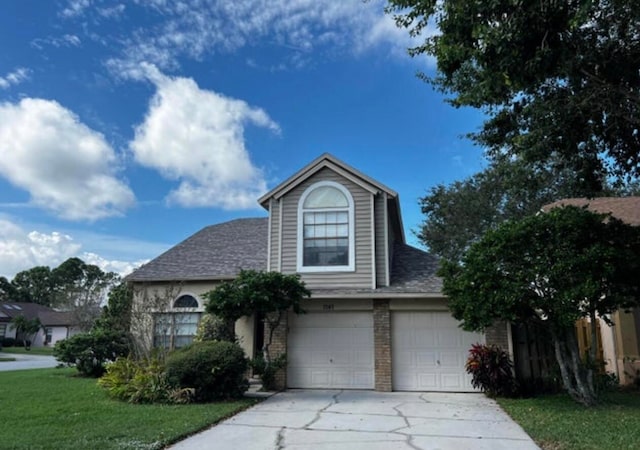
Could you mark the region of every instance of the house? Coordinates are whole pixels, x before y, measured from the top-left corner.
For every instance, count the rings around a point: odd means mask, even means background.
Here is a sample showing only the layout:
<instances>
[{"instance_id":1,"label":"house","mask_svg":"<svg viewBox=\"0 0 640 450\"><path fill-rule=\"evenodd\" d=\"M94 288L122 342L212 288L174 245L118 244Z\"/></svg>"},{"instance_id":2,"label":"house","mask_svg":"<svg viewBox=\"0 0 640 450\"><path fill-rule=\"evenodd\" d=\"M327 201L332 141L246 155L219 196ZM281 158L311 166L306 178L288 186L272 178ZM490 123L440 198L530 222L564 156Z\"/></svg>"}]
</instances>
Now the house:
<instances>
[{"instance_id":1,"label":"house","mask_svg":"<svg viewBox=\"0 0 640 450\"><path fill-rule=\"evenodd\" d=\"M611 328L601 318L599 326L603 357L606 371L614 373L619 379L621 384L627 384L633 382L636 378L640 378L640 308L635 308L629 311L620 310L612 314L610 320L615 324ZM543 207L543 211L547 211L555 207L570 206L585 207L594 212L606 214L610 214L626 223L636 226L640 226L640 196L631 197L604 197L591 199L581 198L573 198L563 199Z\"/></svg>"},{"instance_id":2,"label":"house","mask_svg":"<svg viewBox=\"0 0 640 450\"><path fill-rule=\"evenodd\" d=\"M62 312L56 311L46 306L35 303L11 302L0 303L0 341L5 338L12 339L22 339L17 335L17 331L11 322L16 317L23 316L29 320L37 318L41 321L42 327L35 336L31 345L35 347L52 346L57 342L80 332L80 329L74 325L74 320L72 314L68 312ZM23 345L20 342L15 345Z\"/></svg>"},{"instance_id":3,"label":"house","mask_svg":"<svg viewBox=\"0 0 640 450\"><path fill-rule=\"evenodd\" d=\"M508 347L510 330L504 323L482 334L465 332L451 315L441 289L441 281L435 274L438 264L436 257L405 243L399 197L396 192L329 154L323 154L260 198L258 202L268 213L266 218L239 219L205 228L143 266L128 277L136 292L136 304L153 304L153 327L150 320L140 330L140 338L156 345L183 345L191 340L204 307L203 295L224 280L233 279L242 268L300 274L313 296L303 307L308 313L301 315L290 314L287 321L275 330L272 354L287 353L287 369L279 381L285 388L346 388L419 391L471 391L470 379L464 368L470 344L486 341ZM236 332L247 355L254 356L262 345L263 329L260 321L251 316L236 323Z\"/></svg>"}]
</instances>

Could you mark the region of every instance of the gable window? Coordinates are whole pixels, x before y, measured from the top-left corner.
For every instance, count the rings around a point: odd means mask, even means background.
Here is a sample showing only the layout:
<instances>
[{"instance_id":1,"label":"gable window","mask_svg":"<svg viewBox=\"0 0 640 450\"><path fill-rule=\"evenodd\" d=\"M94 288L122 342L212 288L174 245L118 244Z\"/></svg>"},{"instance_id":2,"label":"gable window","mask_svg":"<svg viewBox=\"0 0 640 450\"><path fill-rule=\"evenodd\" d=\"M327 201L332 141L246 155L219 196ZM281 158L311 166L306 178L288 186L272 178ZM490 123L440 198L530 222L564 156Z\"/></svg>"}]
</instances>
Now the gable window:
<instances>
[{"instance_id":1,"label":"gable window","mask_svg":"<svg viewBox=\"0 0 640 450\"><path fill-rule=\"evenodd\" d=\"M202 313L193 311L199 306L198 300L193 295L182 295L173 302L173 312L155 314L154 319L154 346L169 349L175 349L183 347L192 343L196 333L201 314Z\"/></svg>"},{"instance_id":2,"label":"gable window","mask_svg":"<svg viewBox=\"0 0 640 450\"><path fill-rule=\"evenodd\" d=\"M334 182L326 181L314 184L305 191L300 200L298 211L298 271L302 272L325 271L354 271L354 242L353 201L349 191L341 185Z\"/></svg>"}]
</instances>

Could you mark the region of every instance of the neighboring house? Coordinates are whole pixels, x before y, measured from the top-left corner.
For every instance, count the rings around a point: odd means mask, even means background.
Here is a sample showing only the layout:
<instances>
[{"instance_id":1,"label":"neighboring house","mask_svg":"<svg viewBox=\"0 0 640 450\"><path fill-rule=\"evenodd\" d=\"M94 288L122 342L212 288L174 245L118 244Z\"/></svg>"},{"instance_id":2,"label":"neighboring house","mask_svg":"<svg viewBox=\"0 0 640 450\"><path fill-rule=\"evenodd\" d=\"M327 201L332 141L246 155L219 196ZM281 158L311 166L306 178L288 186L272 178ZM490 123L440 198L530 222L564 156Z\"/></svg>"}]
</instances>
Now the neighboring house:
<instances>
[{"instance_id":1,"label":"neighboring house","mask_svg":"<svg viewBox=\"0 0 640 450\"><path fill-rule=\"evenodd\" d=\"M470 379L464 368L470 344L487 341L506 347L510 346L509 328L505 325L494 327L485 334L464 332L451 315L441 289L441 280L435 275L438 259L405 243L398 193L328 154L324 154L259 199L268 214L267 218L241 219L207 227L148 263L126 278L135 287L137 304L154 304L155 321L144 328L144 339L157 345L184 344L193 336L199 314L204 310L203 294L224 280L233 279L242 268L300 274L313 296L303 307L308 313L301 315L289 314L288 321L275 331L272 353L287 353L288 366L281 385L293 388L347 388L420 391L471 391ZM238 321L236 331L247 354L254 357L262 344L263 331L260 321L253 317Z\"/></svg>"},{"instance_id":2,"label":"neighboring house","mask_svg":"<svg viewBox=\"0 0 640 450\"><path fill-rule=\"evenodd\" d=\"M52 346L60 340L65 339L81 331L74 325L74 321L71 313L56 311L46 306L34 303L10 302L0 303L0 339L5 338L17 339L22 337L17 336L17 331L11 322L16 317L23 316L29 320L39 318L42 326L32 342L32 346L37 347L48 346ZM23 345L20 342L15 345Z\"/></svg>"},{"instance_id":3,"label":"neighboring house","mask_svg":"<svg viewBox=\"0 0 640 450\"><path fill-rule=\"evenodd\" d=\"M614 373L619 377L621 385L633 382L636 377L640 377L640 308L635 308L629 311L620 310L611 315L610 319L614 323L613 327L608 326L601 318L599 327L602 344L602 350L606 371ZM570 206L576 206L585 207L594 212L610 214L626 223L636 226L640 226L640 197L606 197L590 199L580 198L573 198L563 199L545 206L542 210L547 211L555 207Z\"/></svg>"}]
</instances>

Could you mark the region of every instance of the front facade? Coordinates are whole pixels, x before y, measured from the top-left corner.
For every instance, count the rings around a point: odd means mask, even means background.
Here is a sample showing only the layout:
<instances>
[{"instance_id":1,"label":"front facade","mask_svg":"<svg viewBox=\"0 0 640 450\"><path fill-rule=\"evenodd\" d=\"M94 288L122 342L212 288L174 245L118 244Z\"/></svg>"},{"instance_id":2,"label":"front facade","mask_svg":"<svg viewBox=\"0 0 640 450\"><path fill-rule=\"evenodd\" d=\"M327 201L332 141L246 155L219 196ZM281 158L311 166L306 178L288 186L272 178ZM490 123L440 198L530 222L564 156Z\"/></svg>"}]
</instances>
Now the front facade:
<instances>
[{"instance_id":1,"label":"front facade","mask_svg":"<svg viewBox=\"0 0 640 450\"><path fill-rule=\"evenodd\" d=\"M291 314L275 333L271 353L287 353L287 367L279 380L284 388L341 388L422 391L472 391L464 366L471 343L485 342L485 334L464 332L451 316L441 289L441 281L435 274L438 264L436 258L405 243L398 193L325 153L258 200L268 213L267 219L242 219L210 227L198 233L132 274L128 279L136 285L178 282L196 296L201 312L203 291L191 286L205 282L211 287L221 281L234 277L240 269L268 270L299 275L313 294L305 305L306 315ZM254 357L259 345L255 334L263 332L254 319L250 318L236 326L247 354ZM492 342L508 344L507 326L500 326L488 333ZM189 257L189 249L197 253Z\"/></svg>"}]
</instances>

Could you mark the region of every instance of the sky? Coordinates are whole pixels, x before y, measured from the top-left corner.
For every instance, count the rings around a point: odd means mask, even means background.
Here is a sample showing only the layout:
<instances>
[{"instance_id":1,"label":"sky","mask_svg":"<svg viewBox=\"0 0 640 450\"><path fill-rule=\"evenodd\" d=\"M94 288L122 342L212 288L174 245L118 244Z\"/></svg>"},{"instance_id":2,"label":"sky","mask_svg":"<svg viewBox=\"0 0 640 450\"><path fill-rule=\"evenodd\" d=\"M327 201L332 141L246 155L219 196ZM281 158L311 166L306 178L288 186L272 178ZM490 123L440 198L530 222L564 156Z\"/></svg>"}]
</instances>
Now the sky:
<instances>
[{"instance_id":1,"label":"sky","mask_svg":"<svg viewBox=\"0 0 640 450\"><path fill-rule=\"evenodd\" d=\"M73 255L102 268L125 274L206 226L241 217L266 217L256 199L326 151L400 193L406 240L419 247L415 233L423 219L418 202L433 186L465 178L483 168L482 152L463 136L478 129L483 118L478 111L450 107L443 95L415 76L419 71L433 76L436 62L427 56L409 58L406 49L422 42L396 26L380 0L137 0L125 1L75 0L4 0L0 16L0 275L11 279L17 272L39 265L54 267Z\"/></svg>"}]
</instances>

